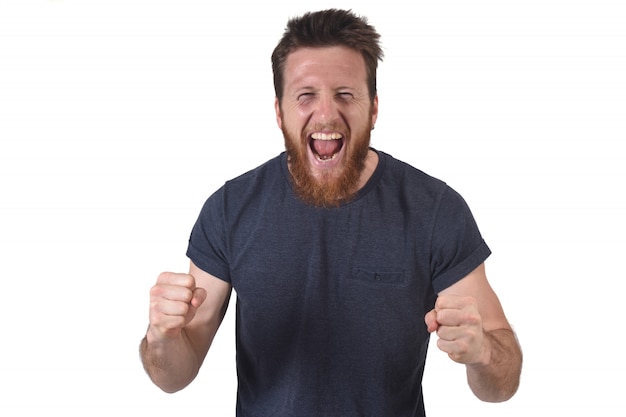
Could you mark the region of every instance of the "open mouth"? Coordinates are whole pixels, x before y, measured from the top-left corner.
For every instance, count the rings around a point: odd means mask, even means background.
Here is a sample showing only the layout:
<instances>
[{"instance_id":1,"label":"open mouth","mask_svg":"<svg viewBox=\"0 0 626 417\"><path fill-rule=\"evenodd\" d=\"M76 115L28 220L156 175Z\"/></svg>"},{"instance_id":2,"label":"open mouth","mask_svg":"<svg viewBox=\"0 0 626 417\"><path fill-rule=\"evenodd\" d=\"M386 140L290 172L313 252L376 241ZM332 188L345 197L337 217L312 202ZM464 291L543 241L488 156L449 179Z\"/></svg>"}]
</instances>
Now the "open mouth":
<instances>
[{"instance_id":1,"label":"open mouth","mask_svg":"<svg viewBox=\"0 0 626 417\"><path fill-rule=\"evenodd\" d=\"M310 136L309 145L316 159L323 162L333 160L341 150L343 148L344 142L343 136L339 133L335 132L329 133L316 132Z\"/></svg>"}]
</instances>

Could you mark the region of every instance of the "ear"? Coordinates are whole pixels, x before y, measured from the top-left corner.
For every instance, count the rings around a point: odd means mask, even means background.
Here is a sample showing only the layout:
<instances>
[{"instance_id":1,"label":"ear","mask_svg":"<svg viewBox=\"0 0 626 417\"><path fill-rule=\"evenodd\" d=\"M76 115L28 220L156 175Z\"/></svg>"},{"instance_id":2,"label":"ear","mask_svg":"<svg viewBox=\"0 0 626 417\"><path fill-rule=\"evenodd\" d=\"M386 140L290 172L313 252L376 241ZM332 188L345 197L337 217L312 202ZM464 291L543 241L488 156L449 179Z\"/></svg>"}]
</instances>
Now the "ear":
<instances>
[{"instance_id":1,"label":"ear","mask_svg":"<svg viewBox=\"0 0 626 417\"><path fill-rule=\"evenodd\" d=\"M276 96L274 106L275 107L276 119L278 126L282 131L282 119L280 107L280 103L278 98Z\"/></svg>"},{"instance_id":2,"label":"ear","mask_svg":"<svg viewBox=\"0 0 626 417\"><path fill-rule=\"evenodd\" d=\"M375 126L377 120L378 112L378 96L376 95L373 100L372 107L372 121L371 119L372 126Z\"/></svg>"}]
</instances>

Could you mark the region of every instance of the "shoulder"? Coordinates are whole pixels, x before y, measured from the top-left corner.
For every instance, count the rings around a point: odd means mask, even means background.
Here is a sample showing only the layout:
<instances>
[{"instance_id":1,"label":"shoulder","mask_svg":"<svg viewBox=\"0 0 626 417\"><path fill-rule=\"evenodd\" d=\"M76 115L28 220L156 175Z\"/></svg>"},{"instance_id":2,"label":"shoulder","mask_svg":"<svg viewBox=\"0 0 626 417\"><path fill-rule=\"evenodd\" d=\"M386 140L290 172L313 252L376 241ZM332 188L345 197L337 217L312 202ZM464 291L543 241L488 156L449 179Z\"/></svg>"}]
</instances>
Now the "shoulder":
<instances>
[{"instance_id":1,"label":"shoulder","mask_svg":"<svg viewBox=\"0 0 626 417\"><path fill-rule=\"evenodd\" d=\"M251 227L269 217L278 216L282 213L289 212L294 206L298 207L298 202L292 190L288 175L286 154L284 152L254 168L228 181L213 194L209 197L202 211L210 222L218 220L225 236L231 233L243 233Z\"/></svg>"},{"instance_id":2,"label":"shoulder","mask_svg":"<svg viewBox=\"0 0 626 417\"><path fill-rule=\"evenodd\" d=\"M416 185L420 185L426 187L440 189L445 187L446 183L440 179L432 176L408 163L382 151L377 151L381 160L385 165L385 171L386 175L391 176L395 179L401 181L408 181Z\"/></svg>"},{"instance_id":3,"label":"shoulder","mask_svg":"<svg viewBox=\"0 0 626 417\"><path fill-rule=\"evenodd\" d=\"M259 198L268 193L267 190L277 191L280 187L288 184L283 173L282 166L285 156L282 152L281 154L246 172L225 182L222 186L209 197L209 200L215 200L221 204L243 204L246 200Z\"/></svg>"},{"instance_id":4,"label":"shoulder","mask_svg":"<svg viewBox=\"0 0 626 417\"><path fill-rule=\"evenodd\" d=\"M281 154L250 170L226 182L223 188L236 190L249 187L254 186L269 180L277 180L278 178L283 177L282 170L282 163L285 157L284 153Z\"/></svg>"},{"instance_id":5,"label":"shoulder","mask_svg":"<svg viewBox=\"0 0 626 417\"><path fill-rule=\"evenodd\" d=\"M281 161L283 161L283 154L281 154L242 174L227 181L220 187L209 195L202 208L201 214L222 217L228 217L229 214L234 214L239 208L248 206L252 200L258 203L259 199L266 198L270 194L268 190L278 191L280 182L287 183L284 179L284 175L281 168Z\"/></svg>"},{"instance_id":6,"label":"shoulder","mask_svg":"<svg viewBox=\"0 0 626 417\"><path fill-rule=\"evenodd\" d=\"M379 184L377 188L378 198L400 207L403 211L412 213L430 224L437 222L441 224L460 223L467 221L472 221L472 213L467 203L461 194L445 182L383 152L379 152L380 158L384 165Z\"/></svg>"},{"instance_id":7,"label":"shoulder","mask_svg":"<svg viewBox=\"0 0 626 417\"><path fill-rule=\"evenodd\" d=\"M416 203L424 203L428 201L432 203L439 202L447 192L453 191L446 182L438 178L434 177L415 167L384 152L378 151L381 162L384 164L384 168L381 180L384 187L383 188L391 190L412 200L416 200Z\"/></svg>"}]
</instances>

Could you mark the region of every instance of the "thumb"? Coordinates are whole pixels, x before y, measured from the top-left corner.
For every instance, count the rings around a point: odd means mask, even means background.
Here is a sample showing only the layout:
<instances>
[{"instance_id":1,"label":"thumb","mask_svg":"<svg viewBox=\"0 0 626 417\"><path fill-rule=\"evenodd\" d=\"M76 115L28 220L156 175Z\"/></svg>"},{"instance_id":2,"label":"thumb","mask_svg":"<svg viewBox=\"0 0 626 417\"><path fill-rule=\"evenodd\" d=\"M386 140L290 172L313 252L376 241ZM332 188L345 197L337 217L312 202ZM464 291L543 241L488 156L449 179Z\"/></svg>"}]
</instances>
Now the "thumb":
<instances>
[{"instance_id":1,"label":"thumb","mask_svg":"<svg viewBox=\"0 0 626 417\"><path fill-rule=\"evenodd\" d=\"M193 290L192 298L190 301L191 306L195 309L196 309L201 306L206 299L207 297L207 293L205 289L203 288L198 287Z\"/></svg>"},{"instance_id":2,"label":"thumb","mask_svg":"<svg viewBox=\"0 0 626 417\"><path fill-rule=\"evenodd\" d=\"M435 309L433 309L426 314L424 319L427 326L427 329L429 333L431 333L437 330L439 326L439 324L437 320L437 313Z\"/></svg>"}]
</instances>

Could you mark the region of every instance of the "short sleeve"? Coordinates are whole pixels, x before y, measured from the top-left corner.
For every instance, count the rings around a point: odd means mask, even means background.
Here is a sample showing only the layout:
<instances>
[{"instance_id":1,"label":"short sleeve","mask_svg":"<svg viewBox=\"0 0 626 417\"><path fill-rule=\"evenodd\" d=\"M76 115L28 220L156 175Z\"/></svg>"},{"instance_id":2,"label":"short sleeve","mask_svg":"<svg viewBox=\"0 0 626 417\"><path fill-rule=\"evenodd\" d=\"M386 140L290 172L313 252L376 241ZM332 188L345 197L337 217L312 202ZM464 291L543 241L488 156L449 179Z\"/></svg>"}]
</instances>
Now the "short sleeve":
<instances>
[{"instance_id":1,"label":"short sleeve","mask_svg":"<svg viewBox=\"0 0 626 417\"><path fill-rule=\"evenodd\" d=\"M451 187L446 186L441 197L433 226L432 239L432 247L431 270L433 282L433 287L437 293L452 285L467 275L487 259L491 252L481 235L474 218L465 200L455 191Z\"/></svg>"},{"instance_id":2,"label":"short sleeve","mask_svg":"<svg viewBox=\"0 0 626 417\"><path fill-rule=\"evenodd\" d=\"M187 255L194 264L204 271L214 276L227 282L230 282L230 271L228 262L225 234L224 204L223 203L224 189L222 188L216 192L206 201L192 230L188 244Z\"/></svg>"}]
</instances>

